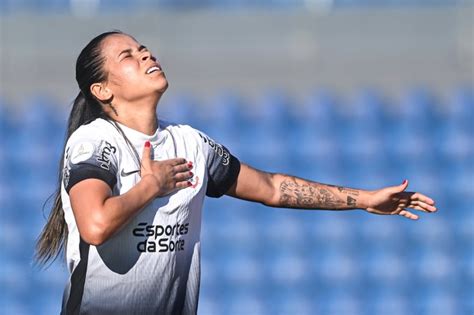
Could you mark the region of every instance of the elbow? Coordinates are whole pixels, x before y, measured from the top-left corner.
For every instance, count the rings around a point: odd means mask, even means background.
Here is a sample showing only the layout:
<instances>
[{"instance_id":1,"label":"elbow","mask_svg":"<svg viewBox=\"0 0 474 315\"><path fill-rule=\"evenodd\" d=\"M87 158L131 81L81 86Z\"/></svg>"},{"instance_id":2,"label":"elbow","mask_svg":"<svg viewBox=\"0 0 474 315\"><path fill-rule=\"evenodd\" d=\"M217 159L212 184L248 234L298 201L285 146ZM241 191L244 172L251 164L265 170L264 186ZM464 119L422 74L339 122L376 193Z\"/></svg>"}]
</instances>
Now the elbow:
<instances>
[{"instance_id":1,"label":"elbow","mask_svg":"<svg viewBox=\"0 0 474 315\"><path fill-rule=\"evenodd\" d=\"M82 240L88 244L95 246L99 246L103 244L106 240L103 236L97 233L93 234L91 233L87 233L82 236L81 235Z\"/></svg>"},{"instance_id":2,"label":"elbow","mask_svg":"<svg viewBox=\"0 0 474 315\"><path fill-rule=\"evenodd\" d=\"M104 222L96 218L96 219L89 223L86 228L81 231L80 232L82 240L91 245L95 246L99 246L106 242L110 236L106 225Z\"/></svg>"},{"instance_id":3,"label":"elbow","mask_svg":"<svg viewBox=\"0 0 474 315\"><path fill-rule=\"evenodd\" d=\"M274 207L280 207L280 200L279 187L277 187L276 183L277 181L275 180L278 175L279 174L268 174L267 183L268 191L265 195L267 196L262 201L262 202L265 206Z\"/></svg>"},{"instance_id":4,"label":"elbow","mask_svg":"<svg viewBox=\"0 0 474 315\"><path fill-rule=\"evenodd\" d=\"M263 205L270 207L281 207L278 196L272 195L272 196L263 201L262 202Z\"/></svg>"}]
</instances>

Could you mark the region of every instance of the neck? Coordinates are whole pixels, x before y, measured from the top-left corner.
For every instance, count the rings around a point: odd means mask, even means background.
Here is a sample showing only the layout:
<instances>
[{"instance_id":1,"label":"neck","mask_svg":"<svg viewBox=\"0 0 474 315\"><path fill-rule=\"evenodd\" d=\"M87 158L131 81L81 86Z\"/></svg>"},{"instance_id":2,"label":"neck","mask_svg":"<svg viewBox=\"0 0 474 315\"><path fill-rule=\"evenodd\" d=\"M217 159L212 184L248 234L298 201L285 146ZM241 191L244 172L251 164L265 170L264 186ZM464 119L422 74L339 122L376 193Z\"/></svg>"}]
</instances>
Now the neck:
<instances>
[{"instance_id":1,"label":"neck","mask_svg":"<svg viewBox=\"0 0 474 315\"><path fill-rule=\"evenodd\" d=\"M122 101L116 108L118 116L113 112L109 115L116 121L130 128L138 131L144 134L153 135L156 131L158 127L156 109L158 102L161 97L161 93L159 96L147 99L130 102Z\"/></svg>"}]
</instances>

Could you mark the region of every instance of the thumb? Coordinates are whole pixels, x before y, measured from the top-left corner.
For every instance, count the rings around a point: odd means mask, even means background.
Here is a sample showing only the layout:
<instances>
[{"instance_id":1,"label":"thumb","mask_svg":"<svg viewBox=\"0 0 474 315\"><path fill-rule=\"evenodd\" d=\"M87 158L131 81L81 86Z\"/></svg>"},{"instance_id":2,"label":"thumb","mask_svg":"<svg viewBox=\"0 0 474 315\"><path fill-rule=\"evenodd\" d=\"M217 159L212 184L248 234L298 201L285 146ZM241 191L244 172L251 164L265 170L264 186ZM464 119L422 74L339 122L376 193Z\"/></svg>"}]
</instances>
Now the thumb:
<instances>
[{"instance_id":1,"label":"thumb","mask_svg":"<svg viewBox=\"0 0 474 315\"><path fill-rule=\"evenodd\" d=\"M408 186L408 181L406 178L401 185L397 186L396 187L397 192L402 192L406 190Z\"/></svg>"},{"instance_id":2,"label":"thumb","mask_svg":"<svg viewBox=\"0 0 474 315\"><path fill-rule=\"evenodd\" d=\"M144 146L142 158L142 162L151 160L151 145L150 141L146 141Z\"/></svg>"}]
</instances>

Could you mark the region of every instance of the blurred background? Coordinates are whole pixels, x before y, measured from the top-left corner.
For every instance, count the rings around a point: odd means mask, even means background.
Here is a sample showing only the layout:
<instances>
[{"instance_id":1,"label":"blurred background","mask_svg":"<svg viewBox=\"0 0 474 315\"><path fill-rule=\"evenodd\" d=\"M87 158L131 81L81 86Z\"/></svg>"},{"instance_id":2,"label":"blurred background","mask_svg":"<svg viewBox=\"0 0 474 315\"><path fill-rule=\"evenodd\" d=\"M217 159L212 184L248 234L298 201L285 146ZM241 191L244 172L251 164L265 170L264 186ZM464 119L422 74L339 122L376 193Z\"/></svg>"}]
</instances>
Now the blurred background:
<instances>
[{"instance_id":1,"label":"blurred background","mask_svg":"<svg viewBox=\"0 0 474 315\"><path fill-rule=\"evenodd\" d=\"M66 119L78 89L74 78L75 60L88 41L101 32L118 29L131 34L157 54L171 84L159 107L159 117L194 126L228 147L242 161L267 171L288 173L326 183L370 189L399 184L407 177L411 189L430 195L437 201L438 214L422 216L416 223L400 217L371 216L361 211L335 212L274 209L229 198L206 200L203 212L202 239L202 275L199 314L474 314L474 2L458 0L200 0L0 0L0 314L59 314L63 288L69 275L61 258L44 271L32 265L34 244L50 210L41 207L55 188L59 158L63 145Z\"/></svg>"}]
</instances>

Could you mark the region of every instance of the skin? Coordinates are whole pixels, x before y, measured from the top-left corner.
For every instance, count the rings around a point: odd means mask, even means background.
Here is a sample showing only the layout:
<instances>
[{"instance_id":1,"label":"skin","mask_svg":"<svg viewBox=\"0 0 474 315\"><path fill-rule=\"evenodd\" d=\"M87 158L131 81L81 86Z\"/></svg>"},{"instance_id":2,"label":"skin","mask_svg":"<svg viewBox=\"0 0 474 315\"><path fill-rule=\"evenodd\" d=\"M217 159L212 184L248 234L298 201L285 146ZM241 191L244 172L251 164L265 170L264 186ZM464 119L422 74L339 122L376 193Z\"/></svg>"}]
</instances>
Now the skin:
<instances>
[{"instance_id":1,"label":"skin","mask_svg":"<svg viewBox=\"0 0 474 315\"><path fill-rule=\"evenodd\" d=\"M437 210L432 199L420 193L406 192L408 181L404 181L401 185L388 187L372 191L368 191L318 183L288 175L267 173L242 163L240 172L236 181L226 195L275 207L337 210L362 209L370 213L384 215L399 215L414 220L420 218L413 211L433 212ZM146 205L155 198L168 194L178 189L184 189L191 184L187 181L194 176L191 172L192 166L183 159L174 159L160 162L151 160L149 147L144 145L141 173L141 180L125 194L114 196L106 183L97 179L86 179L73 186L70 191L71 204L82 239L93 245L100 245L112 236ZM140 132L151 135L157 130L156 108L161 97L169 85L163 71L146 74L146 70L155 65L161 66L153 55L133 38L127 35L118 34L107 37L103 42L102 53L105 58L105 70L108 74L106 81L94 83L90 88L94 96L101 101L107 114L117 121Z\"/></svg>"}]
</instances>

